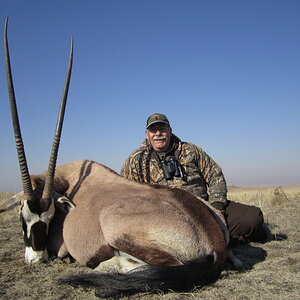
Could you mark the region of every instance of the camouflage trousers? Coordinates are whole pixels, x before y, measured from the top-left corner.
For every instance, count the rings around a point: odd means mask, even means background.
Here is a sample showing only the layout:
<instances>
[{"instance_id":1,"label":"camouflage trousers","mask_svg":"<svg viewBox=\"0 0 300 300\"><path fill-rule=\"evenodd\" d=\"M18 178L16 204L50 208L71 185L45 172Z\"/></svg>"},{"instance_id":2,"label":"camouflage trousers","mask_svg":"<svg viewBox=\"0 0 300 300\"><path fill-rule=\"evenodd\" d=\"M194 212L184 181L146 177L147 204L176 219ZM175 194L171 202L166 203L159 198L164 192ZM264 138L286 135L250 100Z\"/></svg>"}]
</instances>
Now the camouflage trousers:
<instances>
[{"instance_id":1,"label":"camouflage trousers","mask_svg":"<svg viewBox=\"0 0 300 300\"><path fill-rule=\"evenodd\" d=\"M247 242L254 241L260 242L266 240L266 232L264 226L263 227L264 222L263 213L258 207L246 205L228 200L228 205L225 210L225 218L227 222L227 226L230 234L231 242L233 245L239 241Z\"/></svg>"}]
</instances>

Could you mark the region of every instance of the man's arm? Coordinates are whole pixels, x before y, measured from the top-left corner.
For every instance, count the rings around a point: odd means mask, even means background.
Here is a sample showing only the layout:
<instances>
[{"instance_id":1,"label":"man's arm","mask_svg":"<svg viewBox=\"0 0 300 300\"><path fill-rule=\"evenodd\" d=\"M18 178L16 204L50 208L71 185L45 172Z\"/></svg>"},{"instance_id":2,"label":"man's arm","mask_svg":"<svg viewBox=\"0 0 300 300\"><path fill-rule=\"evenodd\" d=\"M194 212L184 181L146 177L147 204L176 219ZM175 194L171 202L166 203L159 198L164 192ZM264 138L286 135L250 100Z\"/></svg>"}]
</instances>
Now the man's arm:
<instances>
[{"instance_id":1,"label":"man's arm","mask_svg":"<svg viewBox=\"0 0 300 300\"><path fill-rule=\"evenodd\" d=\"M227 186L222 170L218 164L207 154L203 150L199 148L199 153L200 157L199 162L199 167L206 183L208 188L209 198L209 202L217 209L223 211L227 205Z\"/></svg>"},{"instance_id":2,"label":"man's arm","mask_svg":"<svg viewBox=\"0 0 300 300\"><path fill-rule=\"evenodd\" d=\"M123 165L121 171L121 176L122 176L130 180L137 181L141 181L141 176L139 176L135 161L134 156L130 155L126 160Z\"/></svg>"}]
</instances>

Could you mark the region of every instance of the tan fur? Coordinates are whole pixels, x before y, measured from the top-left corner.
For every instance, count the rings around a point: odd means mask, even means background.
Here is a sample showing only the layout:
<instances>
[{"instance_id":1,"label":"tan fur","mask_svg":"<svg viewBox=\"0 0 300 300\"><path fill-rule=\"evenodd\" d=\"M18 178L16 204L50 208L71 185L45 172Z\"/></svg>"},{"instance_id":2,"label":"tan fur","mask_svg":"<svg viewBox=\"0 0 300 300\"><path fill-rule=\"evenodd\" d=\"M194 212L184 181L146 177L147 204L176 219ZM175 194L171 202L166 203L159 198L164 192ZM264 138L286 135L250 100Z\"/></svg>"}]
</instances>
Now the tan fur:
<instances>
[{"instance_id":1,"label":"tan fur","mask_svg":"<svg viewBox=\"0 0 300 300\"><path fill-rule=\"evenodd\" d=\"M56 191L64 194L75 203L76 208L67 215L64 221L63 232L63 240L68 251L81 264L95 267L101 262L114 256L114 248L129 254L149 264L166 265L176 265L193 261L201 261L208 255L214 255L219 265L224 261L226 253L226 238L215 217L207 206L190 194L182 190L145 184L129 181L103 165L92 161L76 161L57 167L56 172Z\"/></svg>"}]
</instances>

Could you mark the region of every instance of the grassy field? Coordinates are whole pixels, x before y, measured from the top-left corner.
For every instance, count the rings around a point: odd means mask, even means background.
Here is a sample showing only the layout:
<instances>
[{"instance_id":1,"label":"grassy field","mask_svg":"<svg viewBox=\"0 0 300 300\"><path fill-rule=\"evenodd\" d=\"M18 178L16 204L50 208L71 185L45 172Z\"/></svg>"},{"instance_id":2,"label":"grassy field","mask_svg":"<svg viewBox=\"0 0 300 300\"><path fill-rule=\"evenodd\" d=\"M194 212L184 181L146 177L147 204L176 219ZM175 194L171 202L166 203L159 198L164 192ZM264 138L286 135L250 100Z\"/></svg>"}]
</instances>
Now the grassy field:
<instances>
[{"instance_id":1,"label":"grassy field","mask_svg":"<svg viewBox=\"0 0 300 300\"><path fill-rule=\"evenodd\" d=\"M299 232L300 210L300 186L293 187L242 188L238 187L229 187L229 199L243 203L259 206L263 211L267 222L272 232L276 234L277 239L264 244L254 243L247 245L242 245L235 249L235 253L244 263L244 271L235 271L227 265L218 280L213 284L185 293L146 294L142 293L127 297L121 297L120 299L160 300L171 299L267 299L299 299L300 295L300 236ZM67 260L63 261L56 259L47 263L32 266L24 265L24 251L21 226L18 220L18 208L9 212L0 214L0 299L97 299L94 288L74 288L70 286L58 286L56 279L65 275L89 271L87 267L82 267ZM0 202L12 195L8 193L0 193ZM281 234L285 234L288 238L284 240L280 240Z\"/></svg>"}]
</instances>

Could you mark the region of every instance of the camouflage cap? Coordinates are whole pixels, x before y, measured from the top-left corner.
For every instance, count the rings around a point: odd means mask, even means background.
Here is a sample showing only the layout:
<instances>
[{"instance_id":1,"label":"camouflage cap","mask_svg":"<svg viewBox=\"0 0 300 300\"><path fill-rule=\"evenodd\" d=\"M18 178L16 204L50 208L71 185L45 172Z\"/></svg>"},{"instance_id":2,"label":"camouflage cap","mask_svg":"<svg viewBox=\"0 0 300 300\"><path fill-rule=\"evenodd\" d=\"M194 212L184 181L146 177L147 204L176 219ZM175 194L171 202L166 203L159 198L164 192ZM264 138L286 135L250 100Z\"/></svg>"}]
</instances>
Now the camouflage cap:
<instances>
[{"instance_id":1,"label":"camouflage cap","mask_svg":"<svg viewBox=\"0 0 300 300\"><path fill-rule=\"evenodd\" d=\"M157 123L163 123L168 125L169 127L170 125L170 124L167 118L164 114L156 113L148 117L146 125L146 129L148 129L152 124Z\"/></svg>"}]
</instances>

